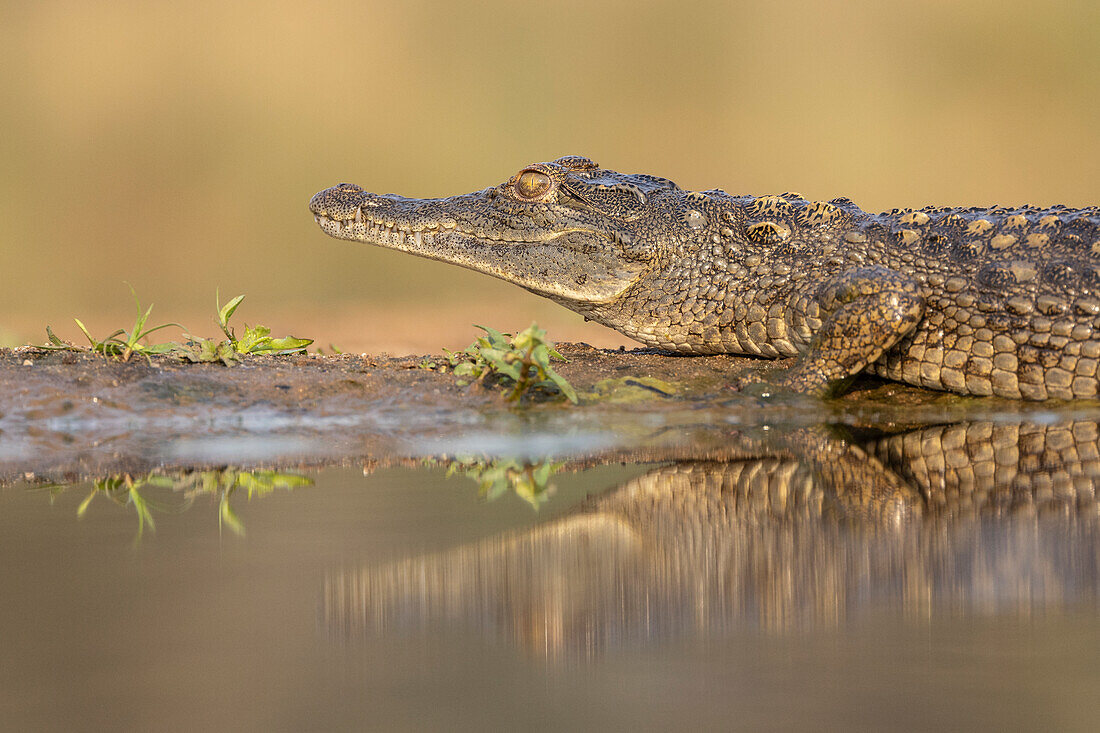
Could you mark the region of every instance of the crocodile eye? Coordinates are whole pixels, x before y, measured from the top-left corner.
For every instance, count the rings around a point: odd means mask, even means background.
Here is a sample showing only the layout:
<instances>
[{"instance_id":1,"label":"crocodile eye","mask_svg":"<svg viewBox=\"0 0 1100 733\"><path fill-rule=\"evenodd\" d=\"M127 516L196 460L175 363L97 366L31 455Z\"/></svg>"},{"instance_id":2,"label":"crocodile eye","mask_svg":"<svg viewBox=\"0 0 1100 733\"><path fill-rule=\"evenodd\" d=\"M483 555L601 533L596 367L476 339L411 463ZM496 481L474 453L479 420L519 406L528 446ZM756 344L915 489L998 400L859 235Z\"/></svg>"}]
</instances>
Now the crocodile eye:
<instances>
[{"instance_id":1,"label":"crocodile eye","mask_svg":"<svg viewBox=\"0 0 1100 733\"><path fill-rule=\"evenodd\" d=\"M527 170L520 173L515 185L515 189L518 195L525 199L535 199L547 193L550 189L552 185L552 181L549 176L539 171L533 170Z\"/></svg>"}]
</instances>

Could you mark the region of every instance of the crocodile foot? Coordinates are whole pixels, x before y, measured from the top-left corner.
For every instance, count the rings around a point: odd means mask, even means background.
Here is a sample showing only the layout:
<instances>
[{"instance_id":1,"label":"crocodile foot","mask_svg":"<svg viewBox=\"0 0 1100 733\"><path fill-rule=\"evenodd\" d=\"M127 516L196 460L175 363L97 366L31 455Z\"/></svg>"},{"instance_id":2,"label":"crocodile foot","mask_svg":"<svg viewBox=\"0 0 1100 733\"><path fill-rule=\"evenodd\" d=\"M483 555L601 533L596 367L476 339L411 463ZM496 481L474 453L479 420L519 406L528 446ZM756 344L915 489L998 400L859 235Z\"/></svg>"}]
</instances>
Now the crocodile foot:
<instances>
[{"instance_id":1,"label":"crocodile foot","mask_svg":"<svg viewBox=\"0 0 1100 733\"><path fill-rule=\"evenodd\" d=\"M843 392L854 378L850 376L830 381L821 378L821 373L804 367L804 362L800 361L788 368L773 368L765 367L749 369L732 382L732 388L746 395L762 398L797 395L827 398Z\"/></svg>"}]
</instances>

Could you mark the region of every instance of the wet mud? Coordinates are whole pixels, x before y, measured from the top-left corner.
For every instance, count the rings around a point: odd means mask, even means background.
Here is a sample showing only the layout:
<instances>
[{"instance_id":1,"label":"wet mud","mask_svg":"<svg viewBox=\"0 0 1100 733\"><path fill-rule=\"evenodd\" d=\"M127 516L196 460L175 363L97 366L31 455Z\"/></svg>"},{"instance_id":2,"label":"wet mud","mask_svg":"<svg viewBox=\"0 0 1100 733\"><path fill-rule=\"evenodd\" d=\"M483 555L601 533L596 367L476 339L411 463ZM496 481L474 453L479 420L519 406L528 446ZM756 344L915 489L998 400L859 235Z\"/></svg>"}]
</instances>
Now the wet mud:
<instances>
[{"instance_id":1,"label":"wet mud","mask_svg":"<svg viewBox=\"0 0 1100 733\"><path fill-rule=\"evenodd\" d=\"M760 399L741 394L731 385L748 372L784 363L732 356L681 357L650 350L600 350L582 343L559 346L567 360L556 368L577 390L581 404L571 405L558 395L536 395L515 406L504 399L505 387L492 382L467 384L448 371L425 368L425 363L443 364L441 356L334 355L250 356L237 366L185 363L172 358L115 360L92 354L23 348L0 350L0 482L33 477L63 480L165 467L198 468L225 465L315 465L372 460L393 460L453 450L493 450L493 440L502 437L531 450L578 459L611 457L617 452L658 460L670 452L698 458L729 450L731 432L739 435L773 425L792 427L827 424L888 431L967 419L1057 409L1074 414L1095 405L1050 406L958 397L887 382L864 379L839 399Z\"/></svg>"}]
</instances>

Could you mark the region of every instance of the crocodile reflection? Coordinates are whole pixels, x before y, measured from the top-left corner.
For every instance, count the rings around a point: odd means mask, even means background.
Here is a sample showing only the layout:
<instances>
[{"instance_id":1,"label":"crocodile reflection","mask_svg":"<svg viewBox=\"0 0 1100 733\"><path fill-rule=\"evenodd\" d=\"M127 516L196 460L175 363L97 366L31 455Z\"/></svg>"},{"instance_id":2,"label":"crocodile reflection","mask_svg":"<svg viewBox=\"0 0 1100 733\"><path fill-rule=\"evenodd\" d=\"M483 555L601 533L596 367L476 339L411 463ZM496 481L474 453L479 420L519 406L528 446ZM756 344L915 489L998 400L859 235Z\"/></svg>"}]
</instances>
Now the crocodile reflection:
<instances>
[{"instance_id":1,"label":"crocodile reflection","mask_svg":"<svg viewBox=\"0 0 1100 733\"><path fill-rule=\"evenodd\" d=\"M448 551L329 575L322 600L326 623L336 636L398 632L457 624L472 626L548 656L597 653L601 648L688 634L707 636L742 627L779 630L818 624L837 624L859 614L883 609L917 619L936 613L1032 612L1100 599L1100 532L1096 491L1100 478L1096 422L999 424L984 422L940 426L861 440L836 438L824 430L801 430L740 446L760 454L752 459L683 461L662 465L550 522Z\"/></svg>"}]
</instances>

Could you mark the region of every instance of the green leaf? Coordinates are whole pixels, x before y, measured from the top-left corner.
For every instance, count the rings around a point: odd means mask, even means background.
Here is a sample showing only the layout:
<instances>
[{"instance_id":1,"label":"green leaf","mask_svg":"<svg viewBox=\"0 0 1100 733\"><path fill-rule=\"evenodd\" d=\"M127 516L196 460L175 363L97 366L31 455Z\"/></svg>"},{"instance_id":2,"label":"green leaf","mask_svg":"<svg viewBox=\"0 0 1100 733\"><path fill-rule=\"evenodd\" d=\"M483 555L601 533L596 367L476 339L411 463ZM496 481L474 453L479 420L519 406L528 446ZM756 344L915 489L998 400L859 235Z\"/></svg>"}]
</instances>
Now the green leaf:
<instances>
[{"instance_id":1,"label":"green leaf","mask_svg":"<svg viewBox=\"0 0 1100 733\"><path fill-rule=\"evenodd\" d=\"M476 377L480 375L480 369L475 365L469 362L465 362L454 365L453 372L456 376L469 376Z\"/></svg>"},{"instance_id":2,"label":"green leaf","mask_svg":"<svg viewBox=\"0 0 1100 733\"><path fill-rule=\"evenodd\" d=\"M93 489L78 507L77 514L78 518L82 518L91 502L99 492L98 489Z\"/></svg>"},{"instance_id":3,"label":"green leaf","mask_svg":"<svg viewBox=\"0 0 1100 733\"><path fill-rule=\"evenodd\" d=\"M533 343L537 343L538 341L536 334L532 332L532 326L518 333L512 340L512 344L516 349L525 350L529 348Z\"/></svg>"},{"instance_id":4,"label":"green leaf","mask_svg":"<svg viewBox=\"0 0 1100 733\"><path fill-rule=\"evenodd\" d=\"M139 334L137 338L143 338L155 332L166 328L175 327L185 331L187 329L179 323L172 322L153 327Z\"/></svg>"},{"instance_id":5,"label":"green leaf","mask_svg":"<svg viewBox=\"0 0 1100 733\"><path fill-rule=\"evenodd\" d=\"M508 342L506 335L494 329L476 324L473 324L487 333L490 343L494 345L498 345L507 344Z\"/></svg>"},{"instance_id":6,"label":"green leaf","mask_svg":"<svg viewBox=\"0 0 1100 733\"><path fill-rule=\"evenodd\" d=\"M240 340L233 343L235 350L241 354L249 354L263 349L264 345L271 340L270 333L270 329L263 326L250 327L246 325L245 334Z\"/></svg>"},{"instance_id":7,"label":"green leaf","mask_svg":"<svg viewBox=\"0 0 1100 733\"><path fill-rule=\"evenodd\" d=\"M241 361L240 355L229 342L221 342L216 345L215 356L216 360L220 360L227 367L232 366Z\"/></svg>"},{"instance_id":8,"label":"green leaf","mask_svg":"<svg viewBox=\"0 0 1100 733\"><path fill-rule=\"evenodd\" d=\"M533 480L537 486L545 487L551 475L554 471L554 465L548 461L541 463L534 467L532 474Z\"/></svg>"},{"instance_id":9,"label":"green leaf","mask_svg":"<svg viewBox=\"0 0 1100 733\"><path fill-rule=\"evenodd\" d=\"M277 488L288 490L293 490L301 487L314 486L314 481L310 477L297 474L283 473L278 473L272 472L271 480Z\"/></svg>"},{"instance_id":10,"label":"green leaf","mask_svg":"<svg viewBox=\"0 0 1100 733\"><path fill-rule=\"evenodd\" d=\"M94 338L90 334L88 330L84 325L78 318L74 318L75 322L94 348L98 346L98 344Z\"/></svg>"},{"instance_id":11,"label":"green leaf","mask_svg":"<svg viewBox=\"0 0 1100 733\"><path fill-rule=\"evenodd\" d=\"M201 481L202 485L201 492L207 494L217 493L221 484L223 476L232 474L230 471L221 472L214 470L202 472Z\"/></svg>"},{"instance_id":12,"label":"green leaf","mask_svg":"<svg viewBox=\"0 0 1100 733\"><path fill-rule=\"evenodd\" d=\"M236 484L245 490L250 499L255 493L258 496L264 496L274 490L274 485L267 473L262 471L254 472L241 472L236 479Z\"/></svg>"},{"instance_id":13,"label":"green leaf","mask_svg":"<svg viewBox=\"0 0 1100 733\"><path fill-rule=\"evenodd\" d=\"M219 504L219 523L228 526L230 530L239 536L245 536L245 529L243 524L233 510L228 500L228 493L223 492Z\"/></svg>"},{"instance_id":14,"label":"green leaf","mask_svg":"<svg viewBox=\"0 0 1100 733\"><path fill-rule=\"evenodd\" d=\"M291 336L281 338L271 339L266 350L277 351L283 353L290 353L303 351L307 347L315 341L312 339L302 339Z\"/></svg>"},{"instance_id":15,"label":"green leaf","mask_svg":"<svg viewBox=\"0 0 1100 733\"><path fill-rule=\"evenodd\" d=\"M531 358L534 363L544 370L549 369L549 363L550 357L548 347L544 344L539 344L531 350Z\"/></svg>"},{"instance_id":16,"label":"green leaf","mask_svg":"<svg viewBox=\"0 0 1100 733\"><path fill-rule=\"evenodd\" d=\"M578 404L578 397L574 388L562 377L552 370L547 369L547 376L572 403Z\"/></svg>"},{"instance_id":17,"label":"green leaf","mask_svg":"<svg viewBox=\"0 0 1100 733\"><path fill-rule=\"evenodd\" d=\"M55 346L64 348L66 345L60 338L56 336L49 325L47 325L46 330L49 342Z\"/></svg>"},{"instance_id":18,"label":"green leaf","mask_svg":"<svg viewBox=\"0 0 1100 733\"><path fill-rule=\"evenodd\" d=\"M228 321L232 316L245 297L242 293L231 300L224 306L220 306L218 313L219 324L225 331L228 326ZM227 330L227 335L231 336Z\"/></svg>"},{"instance_id":19,"label":"green leaf","mask_svg":"<svg viewBox=\"0 0 1100 733\"><path fill-rule=\"evenodd\" d=\"M559 361L568 362L568 360L560 354L552 343L546 341L546 347L550 356L554 359Z\"/></svg>"},{"instance_id":20,"label":"green leaf","mask_svg":"<svg viewBox=\"0 0 1100 733\"><path fill-rule=\"evenodd\" d=\"M489 484L483 486L479 493L489 501L494 501L507 492L509 487L508 482L504 479L500 479Z\"/></svg>"},{"instance_id":21,"label":"green leaf","mask_svg":"<svg viewBox=\"0 0 1100 733\"><path fill-rule=\"evenodd\" d=\"M139 492L136 484L129 489L128 496L130 503L134 506L139 518L139 523L137 539L141 538L144 527L147 526L151 531L155 531L155 522L151 510L143 496Z\"/></svg>"},{"instance_id":22,"label":"green leaf","mask_svg":"<svg viewBox=\"0 0 1100 733\"><path fill-rule=\"evenodd\" d=\"M502 358L495 355L486 354L486 361L494 367L496 371L509 377L515 381L519 381L522 375L521 364L509 363Z\"/></svg>"},{"instance_id":23,"label":"green leaf","mask_svg":"<svg viewBox=\"0 0 1100 733\"><path fill-rule=\"evenodd\" d=\"M133 345L139 339L143 336L142 330L153 308L152 303L142 316L139 305L138 310L139 315L132 331L128 336L127 341L129 345ZM135 296L135 304L137 304L136 295Z\"/></svg>"}]
</instances>

